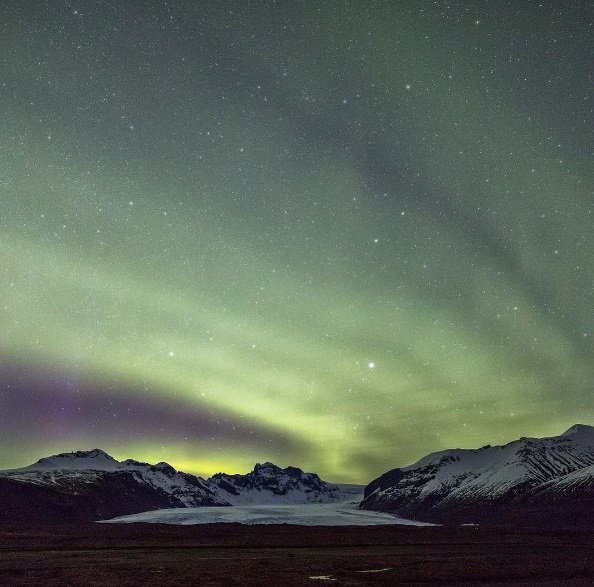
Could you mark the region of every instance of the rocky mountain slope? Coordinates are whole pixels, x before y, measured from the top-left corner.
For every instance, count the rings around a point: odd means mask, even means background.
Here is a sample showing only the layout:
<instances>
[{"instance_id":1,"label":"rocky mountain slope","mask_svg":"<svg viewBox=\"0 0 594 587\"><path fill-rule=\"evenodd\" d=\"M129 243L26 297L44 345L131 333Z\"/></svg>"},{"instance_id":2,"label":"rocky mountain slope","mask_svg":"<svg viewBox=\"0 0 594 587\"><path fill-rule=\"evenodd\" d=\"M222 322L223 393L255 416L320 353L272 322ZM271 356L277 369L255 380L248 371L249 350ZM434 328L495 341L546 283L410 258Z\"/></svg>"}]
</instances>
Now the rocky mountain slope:
<instances>
[{"instance_id":1,"label":"rocky mountain slope","mask_svg":"<svg viewBox=\"0 0 594 587\"><path fill-rule=\"evenodd\" d=\"M324 503L343 500L360 496L363 487L355 485L334 485L321 480L319 476L313 473L305 473L301 469L294 467L281 468L268 462L263 464L257 464L251 473L243 475L231 475L219 473L210 478L210 482L220 489L219 495L234 505L262 504L269 503L281 504Z\"/></svg>"},{"instance_id":2,"label":"rocky mountain slope","mask_svg":"<svg viewBox=\"0 0 594 587\"><path fill-rule=\"evenodd\" d=\"M502 446L488 446L474 450L453 449L431 454L410 466L391 470L373 481L365 489L365 496L360 508L393 513L401 516L429 522L448 523L481 522L594 526L594 427L577 424L560 436L540 439L523 438Z\"/></svg>"}]
</instances>

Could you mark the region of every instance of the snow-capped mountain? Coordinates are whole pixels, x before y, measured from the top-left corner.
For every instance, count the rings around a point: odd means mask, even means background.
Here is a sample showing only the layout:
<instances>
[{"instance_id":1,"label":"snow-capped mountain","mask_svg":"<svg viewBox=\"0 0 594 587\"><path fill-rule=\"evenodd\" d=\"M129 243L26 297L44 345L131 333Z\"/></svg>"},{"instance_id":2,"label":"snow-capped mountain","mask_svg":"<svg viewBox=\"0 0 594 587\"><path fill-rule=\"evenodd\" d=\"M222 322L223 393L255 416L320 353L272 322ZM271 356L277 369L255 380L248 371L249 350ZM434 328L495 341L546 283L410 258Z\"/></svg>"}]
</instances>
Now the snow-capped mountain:
<instances>
[{"instance_id":1,"label":"snow-capped mountain","mask_svg":"<svg viewBox=\"0 0 594 587\"><path fill-rule=\"evenodd\" d=\"M41 459L32 465L23 468L0 472L0 519L19 519L33 517L33 511L42 519L96 519L162 508L228 505L204 479L177 471L165 462L152 465L132 460L118 461L103 451L95 450L61 454Z\"/></svg>"},{"instance_id":2,"label":"snow-capped mountain","mask_svg":"<svg viewBox=\"0 0 594 587\"><path fill-rule=\"evenodd\" d=\"M177 471L167 463L148 464L129 459L120 462L98 448L94 450L60 454L44 458L29 466L14 470L0 471L0 520L34 519L95 520L158 509L212 506L229 506L239 504L296 504L312 502L324 503L349 499L358 500L362 494L362 486L334 485L322 481L317 475L292 467L282 469L270 463L258 465L248 475L228 475L221 473L207 480L196 476Z\"/></svg>"},{"instance_id":3,"label":"snow-capped mountain","mask_svg":"<svg viewBox=\"0 0 594 587\"><path fill-rule=\"evenodd\" d=\"M16 470L13 472L39 471L79 470L112 471L122 468L122 463L118 461L100 449L95 449L88 451L80 451L69 453L63 453L39 459L36 463Z\"/></svg>"},{"instance_id":4,"label":"snow-capped mountain","mask_svg":"<svg viewBox=\"0 0 594 587\"><path fill-rule=\"evenodd\" d=\"M304 472L300 469L295 467L280 468L272 463L268 462L261 464L256 464L252 472L244 475L219 473L210 478L209 482L219 487L219 495L226 501L234 505L273 504L325 503L345 500L350 498L354 499L362 494L362 487L355 485L337 485L328 483L320 479L317 474Z\"/></svg>"},{"instance_id":5,"label":"snow-capped mountain","mask_svg":"<svg viewBox=\"0 0 594 587\"><path fill-rule=\"evenodd\" d=\"M176 471L173 467L163 461L153 465L133 460L118 461L100 449L95 449L90 451L79 451L71 453L64 453L41 459L32 465L11 471L0 472L1 475L11 479L25 481L39 485L69 490L78 486L83 487L99 483L110 475L122 476L128 475L137 483L162 493L177 507L194 507L204 505L230 505L217 496L217 492L202 478Z\"/></svg>"},{"instance_id":6,"label":"snow-capped mountain","mask_svg":"<svg viewBox=\"0 0 594 587\"><path fill-rule=\"evenodd\" d=\"M594 427L576 424L560 436L540 439L523 438L502 446L487 446L475 450L455 449L430 454L411 466L391 470L373 481L367 486L361 508L394 513L406 517L432 522L501 521L528 521L532 523L549 522L557 516L560 522L594 524Z\"/></svg>"}]
</instances>

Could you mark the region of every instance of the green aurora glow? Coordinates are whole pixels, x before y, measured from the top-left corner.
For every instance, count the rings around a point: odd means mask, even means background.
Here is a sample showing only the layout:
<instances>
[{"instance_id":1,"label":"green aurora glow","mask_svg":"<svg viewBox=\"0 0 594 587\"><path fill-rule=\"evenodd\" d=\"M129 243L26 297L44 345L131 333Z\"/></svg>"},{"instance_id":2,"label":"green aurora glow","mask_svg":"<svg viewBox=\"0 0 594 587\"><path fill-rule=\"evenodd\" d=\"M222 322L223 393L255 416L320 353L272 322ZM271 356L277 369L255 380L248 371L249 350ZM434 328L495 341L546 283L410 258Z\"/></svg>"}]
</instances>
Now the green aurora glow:
<instances>
[{"instance_id":1,"label":"green aurora glow","mask_svg":"<svg viewBox=\"0 0 594 587\"><path fill-rule=\"evenodd\" d=\"M520 435L554 435L575 422L592 423L594 359L594 266L590 88L587 79L588 17L568 5L467 2L462 9L444 2L164 3L4 2L2 13L0 188L0 357L12 376L0 389L0 435L1 467L20 466L52 452L99 446L117 457L165 461L190 472L243 471L264 460L299 466L331 480L366 482L375 475L441 448L508 441ZM141 427L145 408L164 405L164 425ZM214 426L244 427L240 435L205 433L199 423L206 419ZM180 414L196 414L197 420L179 424ZM22 391L33 381L39 392Z\"/></svg>"}]
</instances>

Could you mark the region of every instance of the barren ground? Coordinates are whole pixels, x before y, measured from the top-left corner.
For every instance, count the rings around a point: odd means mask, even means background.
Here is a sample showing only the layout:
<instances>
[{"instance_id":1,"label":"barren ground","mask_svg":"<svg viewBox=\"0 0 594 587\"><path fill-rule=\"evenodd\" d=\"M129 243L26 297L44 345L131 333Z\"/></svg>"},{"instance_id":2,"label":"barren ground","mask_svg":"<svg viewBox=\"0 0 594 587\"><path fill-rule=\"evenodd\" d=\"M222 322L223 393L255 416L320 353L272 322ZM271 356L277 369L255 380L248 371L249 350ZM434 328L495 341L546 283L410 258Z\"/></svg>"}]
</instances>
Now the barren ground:
<instances>
[{"instance_id":1,"label":"barren ground","mask_svg":"<svg viewBox=\"0 0 594 587\"><path fill-rule=\"evenodd\" d=\"M81 524L31 527L3 525L0 529L0 585L111 585L115 587L134 585L260 586L327 585L479 585L590 586L594 584L594 531L466 528L357 527L247 526L228 524L177 526L142 524L118 525Z\"/></svg>"}]
</instances>

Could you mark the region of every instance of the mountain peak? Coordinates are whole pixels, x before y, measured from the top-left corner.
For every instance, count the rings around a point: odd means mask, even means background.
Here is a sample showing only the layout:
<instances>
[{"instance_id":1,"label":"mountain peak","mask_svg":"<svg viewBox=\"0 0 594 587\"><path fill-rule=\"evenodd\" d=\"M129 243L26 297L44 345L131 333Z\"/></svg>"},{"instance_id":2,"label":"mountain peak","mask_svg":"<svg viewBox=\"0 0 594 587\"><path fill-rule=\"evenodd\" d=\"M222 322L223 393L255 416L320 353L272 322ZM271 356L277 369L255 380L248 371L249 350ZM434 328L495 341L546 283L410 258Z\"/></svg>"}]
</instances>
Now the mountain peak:
<instances>
[{"instance_id":1,"label":"mountain peak","mask_svg":"<svg viewBox=\"0 0 594 587\"><path fill-rule=\"evenodd\" d=\"M256 472L264 470L270 470L276 472L284 470L280 467L271 462L265 462L263 463L256 463L254 467L253 472Z\"/></svg>"},{"instance_id":2,"label":"mountain peak","mask_svg":"<svg viewBox=\"0 0 594 587\"><path fill-rule=\"evenodd\" d=\"M561 436L583 436L585 435L594 437L594 427L589 425L581 424L575 424L565 431Z\"/></svg>"},{"instance_id":3,"label":"mountain peak","mask_svg":"<svg viewBox=\"0 0 594 587\"><path fill-rule=\"evenodd\" d=\"M62 453L65 454L72 454L78 457L89 458L106 458L114 461L116 460L107 453L101 449L96 448L88 451L78 451L74 453Z\"/></svg>"},{"instance_id":4,"label":"mountain peak","mask_svg":"<svg viewBox=\"0 0 594 587\"><path fill-rule=\"evenodd\" d=\"M280 468L280 467L271 462L267 461L263 463L257 463L255 464L255 468L265 467Z\"/></svg>"},{"instance_id":5,"label":"mountain peak","mask_svg":"<svg viewBox=\"0 0 594 587\"><path fill-rule=\"evenodd\" d=\"M33 469L73 469L106 470L112 470L120 466L119 462L104 451L98 448L87 451L78 451L67 453L63 453L43 458L26 468Z\"/></svg>"}]
</instances>

